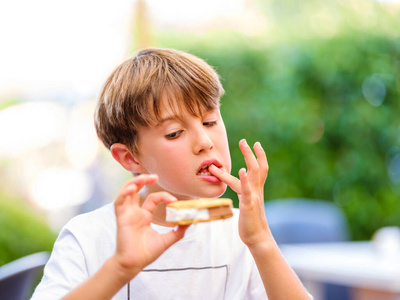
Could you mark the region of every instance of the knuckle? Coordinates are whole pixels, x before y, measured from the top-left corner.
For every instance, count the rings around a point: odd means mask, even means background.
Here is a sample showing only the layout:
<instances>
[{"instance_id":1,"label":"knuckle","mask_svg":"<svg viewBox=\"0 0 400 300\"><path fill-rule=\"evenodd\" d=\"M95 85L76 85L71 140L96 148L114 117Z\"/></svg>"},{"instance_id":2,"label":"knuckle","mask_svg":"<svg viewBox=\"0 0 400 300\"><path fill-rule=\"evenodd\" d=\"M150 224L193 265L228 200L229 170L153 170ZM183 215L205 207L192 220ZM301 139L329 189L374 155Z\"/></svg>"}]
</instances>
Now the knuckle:
<instances>
[{"instance_id":1,"label":"knuckle","mask_svg":"<svg viewBox=\"0 0 400 300\"><path fill-rule=\"evenodd\" d=\"M264 163L259 166L263 169L261 170L268 171L269 167L267 163Z\"/></svg>"},{"instance_id":2,"label":"knuckle","mask_svg":"<svg viewBox=\"0 0 400 300\"><path fill-rule=\"evenodd\" d=\"M152 193L150 194L149 194L145 201L150 201L154 202L155 200L156 198L157 200L157 193Z\"/></svg>"},{"instance_id":3,"label":"knuckle","mask_svg":"<svg viewBox=\"0 0 400 300\"><path fill-rule=\"evenodd\" d=\"M152 193L148 196L148 200L149 199L154 202L155 201L161 201L161 200L166 198L169 197L170 194L168 192L162 191L163 192L158 192Z\"/></svg>"}]
</instances>

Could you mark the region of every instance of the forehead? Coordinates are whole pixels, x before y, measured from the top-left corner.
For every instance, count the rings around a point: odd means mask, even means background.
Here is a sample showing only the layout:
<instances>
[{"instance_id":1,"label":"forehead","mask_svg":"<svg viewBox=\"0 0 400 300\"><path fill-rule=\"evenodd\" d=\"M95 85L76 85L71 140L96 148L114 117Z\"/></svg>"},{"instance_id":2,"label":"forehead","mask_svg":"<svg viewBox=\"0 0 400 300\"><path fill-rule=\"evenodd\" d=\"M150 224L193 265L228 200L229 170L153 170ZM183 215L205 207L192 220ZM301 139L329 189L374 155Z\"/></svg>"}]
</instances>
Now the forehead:
<instances>
[{"instance_id":1,"label":"forehead","mask_svg":"<svg viewBox=\"0 0 400 300\"><path fill-rule=\"evenodd\" d=\"M158 125L166 119L177 119L181 120L188 114L197 117L202 118L207 112L219 109L219 100L206 103L192 99L186 99L180 95L177 96L165 93L164 93L157 103L153 102L150 108L152 116L152 122L150 122L150 125Z\"/></svg>"}]
</instances>

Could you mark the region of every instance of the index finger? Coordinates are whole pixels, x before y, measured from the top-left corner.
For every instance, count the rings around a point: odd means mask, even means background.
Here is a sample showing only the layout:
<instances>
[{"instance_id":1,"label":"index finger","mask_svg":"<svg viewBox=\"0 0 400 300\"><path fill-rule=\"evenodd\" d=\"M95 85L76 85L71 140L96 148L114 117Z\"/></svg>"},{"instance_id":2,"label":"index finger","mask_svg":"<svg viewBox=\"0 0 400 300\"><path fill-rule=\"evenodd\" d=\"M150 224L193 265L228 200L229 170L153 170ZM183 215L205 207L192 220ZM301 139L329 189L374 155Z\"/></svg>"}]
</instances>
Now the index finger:
<instances>
[{"instance_id":1,"label":"index finger","mask_svg":"<svg viewBox=\"0 0 400 300\"><path fill-rule=\"evenodd\" d=\"M142 174L133 178L132 182L130 183L134 183L137 187L139 192L145 185L151 184L155 184L157 182L158 178L159 177L155 174Z\"/></svg>"},{"instance_id":2,"label":"index finger","mask_svg":"<svg viewBox=\"0 0 400 300\"><path fill-rule=\"evenodd\" d=\"M223 171L214 165L213 164L209 166L209 170L211 174L215 176L230 187L233 191L239 194L241 190L240 185L240 180L226 172Z\"/></svg>"},{"instance_id":3,"label":"index finger","mask_svg":"<svg viewBox=\"0 0 400 300\"><path fill-rule=\"evenodd\" d=\"M123 185L118 193L116 200L116 204L121 204L125 202L125 200L130 200L136 203L139 203L139 198L137 197L137 193L142 189L144 185L148 184L152 184L156 183L158 179L157 175L142 174L136 177L134 177L129 180Z\"/></svg>"}]
</instances>

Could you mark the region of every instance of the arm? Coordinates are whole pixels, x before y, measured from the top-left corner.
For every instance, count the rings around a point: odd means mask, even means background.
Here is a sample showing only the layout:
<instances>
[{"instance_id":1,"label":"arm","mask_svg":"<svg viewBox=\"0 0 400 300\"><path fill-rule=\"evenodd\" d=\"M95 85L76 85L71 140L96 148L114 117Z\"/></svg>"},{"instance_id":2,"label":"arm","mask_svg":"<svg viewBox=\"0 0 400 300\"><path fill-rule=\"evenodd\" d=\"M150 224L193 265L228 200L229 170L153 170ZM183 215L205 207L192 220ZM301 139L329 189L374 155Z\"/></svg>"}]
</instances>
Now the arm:
<instances>
[{"instance_id":1,"label":"arm","mask_svg":"<svg viewBox=\"0 0 400 300\"><path fill-rule=\"evenodd\" d=\"M239 219L239 234L242 240L248 247L255 261L269 299L273 300L278 299L311 299L297 276L288 264L279 249L269 229L264 210L264 193L263 191L268 172L268 165L266 155L259 142L254 145L255 156L245 140L241 140L239 146L243 154L248 170L242 169L239 172L239 179L232 176L215 167L210 167L210 172L228 185L238 194L240 214Z\"/></svg>"},{"instance_id":2,"label":"arm","mask_svg":"<svg viewBox=\"0 0 400 300\"><path fill-rule=\"evenodd\" d=\"M64 300L83 299L111 299L118 291L141 271L144 267L152 262L162 254L169 247L183 237L187 227L178 227L177 231L172 231L166 234L159 234L150 227L152 216L158 204L162 202L168 203L172 201L176 201L176 198L167 193L163 192L151 194L140 207L139 191L145 184L154 184L158 178L154 175L141 175L130 180L121 188L115 201L115 210L117 221L117 247L115 255L107 260L97 273L63 298Z\"/></svg>"}]
</instances>

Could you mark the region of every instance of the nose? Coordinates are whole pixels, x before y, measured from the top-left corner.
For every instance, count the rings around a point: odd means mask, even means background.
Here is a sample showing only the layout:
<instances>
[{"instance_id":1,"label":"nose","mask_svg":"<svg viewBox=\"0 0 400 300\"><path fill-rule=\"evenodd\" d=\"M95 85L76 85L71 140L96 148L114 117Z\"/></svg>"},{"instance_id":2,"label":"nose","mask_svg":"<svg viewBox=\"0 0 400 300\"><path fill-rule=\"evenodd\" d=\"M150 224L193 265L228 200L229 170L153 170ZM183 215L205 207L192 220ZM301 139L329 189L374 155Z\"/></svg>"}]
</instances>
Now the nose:
<instances>
[{"instance_id":1,"label":"nose","mask_svg":"<svg viewBox=\"0 0 400 300\"><path fill-rule=\"evenodd\" d=\"M195 135L193 137L193 151L195 154L199 154L206 151L211 150L214 146L214 145L210 136L204 128L202 128L197 130Z\"/></svg>"}]
</instances>

